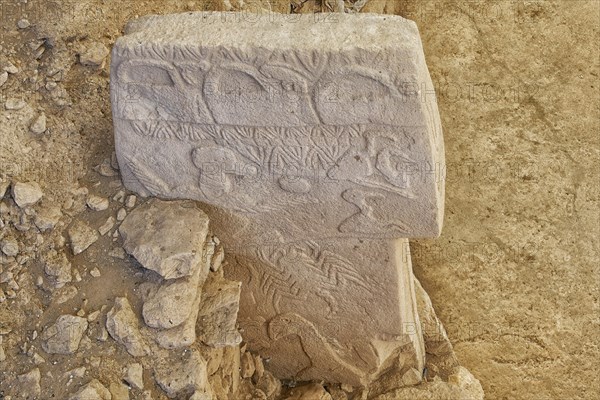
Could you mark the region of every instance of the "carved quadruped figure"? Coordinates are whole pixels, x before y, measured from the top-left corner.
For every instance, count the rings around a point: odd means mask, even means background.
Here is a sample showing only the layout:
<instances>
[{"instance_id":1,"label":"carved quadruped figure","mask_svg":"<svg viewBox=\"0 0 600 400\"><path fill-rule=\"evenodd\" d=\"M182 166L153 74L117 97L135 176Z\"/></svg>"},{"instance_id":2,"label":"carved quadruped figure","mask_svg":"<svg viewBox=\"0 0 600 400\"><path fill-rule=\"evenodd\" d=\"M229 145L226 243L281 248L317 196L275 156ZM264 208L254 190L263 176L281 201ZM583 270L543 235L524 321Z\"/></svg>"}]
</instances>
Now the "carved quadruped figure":
<instances>
[{"instance_id":1,"label":"carved quadruped figure","mask_svg":"<svg viewBox=\"0 0 600 400\"><path fill-rule=\"evenodd\" d=\"M331 375L335 379L350 382L354 385L359 386L363 384L360 378L363 375L359 369L343 360L332 346L331 342L320 334L314 324L298 314L292 313L285 313L274 316L270 321L268 327L268 335L274 342L288 336L295 335L299 337L303 350L310 361L310 365L297 372L296 377L299 380L308 380L313 379L324 371Z\"/></svg>"}]
</instances>

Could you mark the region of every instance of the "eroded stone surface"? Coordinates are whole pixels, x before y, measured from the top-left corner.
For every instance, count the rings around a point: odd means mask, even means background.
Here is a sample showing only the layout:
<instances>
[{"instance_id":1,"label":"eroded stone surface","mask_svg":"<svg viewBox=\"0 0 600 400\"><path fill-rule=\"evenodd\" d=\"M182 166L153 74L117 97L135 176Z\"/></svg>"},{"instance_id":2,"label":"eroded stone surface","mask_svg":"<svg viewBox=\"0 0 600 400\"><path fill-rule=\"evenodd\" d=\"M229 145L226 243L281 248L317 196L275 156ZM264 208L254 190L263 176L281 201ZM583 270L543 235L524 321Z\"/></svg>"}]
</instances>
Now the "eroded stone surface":
<instances>
[{"instance_id":1,"label":"eroded stone surface","mask_svg":"<svg viewBox=\"0 0 600 400\"><path fill-rule=\"evenodd\" d=\"M417 317L407 240L399 238L439 235L443 213L443 141L434 93L421 93L421 85L432 87L415 24L398 17L337 15L333 25L307 16L296 19L293 24L258 17L250 23L228 14L191 14L141 18L128 25L127 35L117 41L112 55L111 86L117 157L125 186L141 195L201 200L230 258L227 278L242 282L240 324L250 349L270 359L270 368L278 377L302 380L319 379L363 385L384 369L400 363L399 353L408 353L400 369L422 370L424 354L420 322ZM359 23L371 27L357 35L354 26ZM314 40L293 40L309 31ZM152 231L140 224L139 232Z\"/></svg>"},{"instance_id":2,"label":"eroded stone surface","mask_svg":"<svg viewBox=\"0 0 600 400\"><path fill-rule=\"evenodd\" d=\"M390 238L439 235L443 213L443 181L435 170L443 165L443 142L434 94L421 93L421 86L430 82L416 25L400 17L368 15L337 15L335 23L317 22L306 15L291 22L262 15L249 23L232 14L191 13L141 18L128 24L127 35L118 39L113 51L111 87L117 156L125 186L139 193L169 198L190 198L244 213L269 214L269 225L278 226L293 238L362 237ZM357 23L371 28L355 34ZM312 41L301 40L310 29ZM296 216L288 215L292 207Z\"/></svg>"}]
</instances>

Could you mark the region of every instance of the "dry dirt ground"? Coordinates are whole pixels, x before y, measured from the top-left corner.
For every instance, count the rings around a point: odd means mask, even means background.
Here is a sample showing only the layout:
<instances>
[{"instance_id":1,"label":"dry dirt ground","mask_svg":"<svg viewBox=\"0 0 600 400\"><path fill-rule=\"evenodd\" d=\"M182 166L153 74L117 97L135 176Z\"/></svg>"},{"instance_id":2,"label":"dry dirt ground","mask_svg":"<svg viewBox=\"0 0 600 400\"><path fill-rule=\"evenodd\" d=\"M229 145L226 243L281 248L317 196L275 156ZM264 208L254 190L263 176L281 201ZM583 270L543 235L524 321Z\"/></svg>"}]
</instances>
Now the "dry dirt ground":
<instances>
[{"instance_id":1,"label":"dry dirt ground","mask_svg":"<svg viewBox=\"0 0 600 400\"><path fill-rule=\"evenodd\" d=\"M429 66L437 90L446 143L447 207L444 231L440 239L413 241L415 272L427 290L455 346L459 359L481 382L488 399L594 399L600 391L599 261L599 83L600 3L596 1L416 1L370 0L361 11L396 13L418 22ZM0 71L10 70L0 89L0 173L5 181L36 181L42 186L44 207L77 208L77 188L86 187L93 194L112 197L119 188L118 177L103 177L93 168L109 160L114 149L110 113L108 62L98 67L81 65L80 54L99 42L110 48L128 20L136 15L222 8L225 3L255 11L255 2L267 9L267 1L201 1L1 0ZM48 292L35 285L43 273L41 264L22 259L46 242L60 242L60 237L42 238L25 230L16 233L21 245L19 262L32 266L16 280L5 274L1 286L7 299L0 305L0 338L11 362L31 365L31 343L35 343L35 330L56 318L58 310L44 312L44 321L31 322L49 302ZM106 291L125 290L131 283L110 266L111 238L103 238L96 249L73 261L85 283L96 266L103 274L83 285L69 303L93 311L103 304ZM307 11L320 5L311 0L271 1L274 12ZM78 211L90 224L99 226L121 206L112 203L106 212ZM32 133L30 127L43 112L47 119L45 133ZM4 110L7 100L14 107L17 98L26 104L18 110ZM6 208L2 217L6 221L12 217Z\"/></svg>"}]
</instances>

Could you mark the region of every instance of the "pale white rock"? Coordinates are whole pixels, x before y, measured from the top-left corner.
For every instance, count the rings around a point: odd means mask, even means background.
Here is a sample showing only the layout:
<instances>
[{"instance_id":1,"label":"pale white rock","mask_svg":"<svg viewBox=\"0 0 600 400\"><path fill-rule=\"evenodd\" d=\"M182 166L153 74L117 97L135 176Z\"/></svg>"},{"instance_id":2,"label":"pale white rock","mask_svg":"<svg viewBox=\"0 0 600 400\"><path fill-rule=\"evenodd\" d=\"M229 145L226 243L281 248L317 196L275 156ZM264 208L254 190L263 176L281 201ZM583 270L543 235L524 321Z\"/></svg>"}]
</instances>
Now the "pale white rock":
<instances>
[{"instance_id":1,"label":"pale white rock","mask_svg":"<svg viewBox=\"0 0 600 400\"><path fill-rule=\"evenodd\" d=\"M43 197L43 193L39 185L35 182L16 182L12 184L12 195L15 202L20 208L24 208L35 204Z\"/></svg>"},{"instance_id":2,"label":"pale white rock","mask_svg":"<svg viewBox=\"0 0 600 400\"><path fill-rule=\"evenodd\" d=\"M198 337L204 344L217 347L228 346L234 346L240 343L242 339L237 327L237 319L240 299L241 283L227 280L215 274L210 274L203 288L202 297L197 326Z\"/></svg>"},{"instance_id":3,"label":"pale white rock","mask_svg":"<svg viewBox=\"0 0 600 400\"><path fill-rule=\"evenodd\" d=\"M55 251L50 251L45 258L44 267L45 273L50 277L54 287L59 288L72 281L71 268L71 264L64 253L59 253Z\"/></svg>"},{"instance_id":4,"label":"pale white rock","mask_svg":"<svg viewBox=\"0 0 600 400\"><path fill-rule=\"evenodd\" d=\"M109 390L111 394L111 400L129 400L129 389L124 383L120 382L112 382L109 386Z\"/></svg>"},{"instance_id":5,"label":"pale white rock","mask_svg":"<svg viewBox=\"0 0 600 400\"><path fill-rule=\"evenodd\" d=\"M47 122L47 118L45 114L46 113L40 113L33 121L29 128L31 132L32 132L36 134L41 134L45 132L47 128L46 126Z\"/></svg>"},{"instance_id":6,"label":"pale white rock","mask_svg":"<svg viewBox=\"0 0 600 400\"><path fill-rule=\"evenodd\" d=\"M98 240L99 236L97 232L84 222L79 220L77 220L69 227L68 232L70 243L74 256L81 253Z\"/></svg>"},{"instance_id":7,"label":"pale white rock","mask_svg":"<svg viewBox=\"0 0 600 400\"><path fill-rule=\"evenodd\" d=\"M19 19L21 20L17 21L17 27L20 29L25 29L31 26L30 22L26 19Z\"/></svg>"},{"instance_id":8,"label":"pale white rock","mask_svg":"<svg viewBox=\"0 0 600 400\"><path fill-rule=\"evenodd\" d=\"M96 267L95 267L90 270L90 275L95 278L97 278L101 276L101 274L100 270Z\"/></svg>"},{"instance_id":9,"label":"pale white rock","mask_svg":"<svg viewBox=\"0 0 600 400\"><path fill-rule=\"evenodd\" d=\"M148 348L140 332L139 327L138 318L133 311L127 299L119 296L115 301L113 308L108 312L106 320L106 327L111 336L114 340L123 345L132 356L139 357L146 355L148 352Z\"/></svg>"},{"instance_id":10,"label":"pale white rock","mask_svg":"<svg viewBox=\"0 0 600 400\"><path fill-rule=\"evenodd\" d=\"M209 220L205 213L192 202L179 201L167 202L156 199L152 199L132 211L119 227L119 231L124 240L124 249L146 268L156 272L166 279L178 278L192 275L201 267L202 251L208 232Z\"/></svg>"},{"instance_id":11,"label":"pale white rock","mask_svg":"<svg viewBox=\"0 0 600 400\"><path fill-rule=\"evenodd\" d=\"M0 72L0 87L1 87L7 82L8 78L8 72L4 71Z\"/></svg>"},{"instance_id":12,"label":"pale white rock","mask_svg":"<svg viewBox=\"0 0 600 400\"><path fill-rule=\"evenodd\" d=\"M2 251L6 256L11 257L16 257L19 252L19 244L17 240L13 237L6 237L0 241L0 247Z\"/></svg>"},{"instance_id":13,"label":"pale white rock","mask_svg":"<svg viewBox=\"0 0 600 400\"><path fill-rule=\"evenodd\" d=\"M8 188L9 188L10 184L9 180L4 178L0 177L0 200L3 198L6 193Z\"/></svg>"},{"instance_id":14,"label":"pale white rock","mask_svg":"<svg viewBox=\"0 0 600 400\"><path fill-rule=\"evenodd\" d=\"M105 222L98 230L99 234L103 236L107 234L114 226L116 221L114 217L110 216Z\"/></svg>"},{"instance_id":15,"label":"pale white rock","mask_svg":"<svg viewBox=\"0 0 600 400\"><path fill-rule=\"evenodd\" d=\"M137 196L133 195L128 195L125 202L125 206L128 208L133 208L135 205L137 200Z\"/></svg>"},{"instance_id":16,"label":"pale white rock","mask_svg":"<svg viewBox=\"0 0 600 400\"><path fill-rule=\"evenodd\" d=\"M254 359L251 353L249 352L244 352L241 356L241 377L245 379L253 376L256 370L255 364L254 363Z\"/></svg>"},{"instance_id":17,"label":"pale white rock","mask_svg":"<svg viewBox=\"0 0 600 400\"><path fill-rule=\"evenodd\" d=\"M120 208L117 213L117 221L122 221L126 218L127 214L125 208Z\"/></svg>"},{"instance_id":18,"label":"pale white rock","mask_svg":"<svg viewBox=\"0 0 600 400\"><path fill-rule=\"evenodd\" d=\"M422 380L422 371L419 371L414 368L409 368L402 376L402 384L405 386L413 386L419 384Z\"/></svg>"},{"instance_id":19,"label":"pale white rock","mask_svg":"<svg viewBox=\"0 0 600 400\"><path fill-rule=\"evenodd\" d=\"M88 46L86 50L79 55L79 59L81 64L88 66L101 66L104 62L105 58L108 56L109 52L108 48L103 44L98 42L94 42Z\"/></svg>"},{"instance_id":20,"label":"pale white rock","mask_svg":"<svg viewBox=\"0 0 600 400\"><path fill-rule=\"evenodd\" d=\"M103 197L94 195L90 195L88 198L86 203L89 208L95 211L102 211L108 209L109 205L109 201L108 198Z\"/></svg>"},{"instance_id":21,"label":"pale white rock","mask_svg":"<svg viewBox=\"0 0 600 400\"><path fill-rule=\"evenodd\" d=\"M158 365L154 368L154 376L157 383L165 392L169 398L175 398L179 393L184 392L205 391L209 388L207 372L207 364L200 354L197 350L192 350L182 357L178 355L172 359L160 360Z\"/></svg>"},{"instance_id":22,"label":"pale white rock","mask_svg":"<svg viewBox=\"0 0 600 400\"><path fill-rule=\"evenodd\" d=\"M126 373L123 379L132 387L138 390L143 390L144 385L143 380L143 368L142 364L138 363L134 363L127 366Z\"/></svg>"},{"instance_id":23,"label":"pale white rock","mask_svg":"<svg viewBox=\"0 0 600 400\"><path fill-rule=\"evenodd\" d=\"M59 206L50 204L44 204L37 212L34 219L34 223L39 230L44 231L53 229L59 221L62 216L61 208Z\"/></svg>"},{"instance_id":24,"label":"pale white rock","mask_svg":"<svg viewBox=\"0 0 600 400\"><path fill-rule=\"evenodd\" d=\"M110 392L101 382L96 379L92 379L89 383L86 384L82 387L73 395L69 397L69 400L113 400Z\"/></svg>"},{"instance_id":25,"label":"pale white rock","mask_svg":"<svg viewBox=\"0 0 600 400\"><path fill-rule=\"evenodd\" d=\"M12 98L10 98L6 100L5 105L5 109L8 110L13 110L15 111L23 109L27 104L24 100L20 99Z\"/></svg>"},{"instance_id":26,"label":"pale white rock","mask_svg":"<svg viewBox=\"0 0 600 400\"><path fill-rule=\"evenodd\" d=\"M41 388L40 384L41 374L39 368L34 368L34 369L24 374L17 376L17 380L19 387L19 396L22 396L23 399L33 399L38 398L41 394Z\"/></svg>"},{"instance_id":27,"label":"pale white rock","mask_svg":"<svg viewBox=\"0 0 600 400\"><path fill-rule=\"evenodd\" d=\"M169 329L180 325L186 321L192 312L195 301L199 294L200 271L198 270L192 277L169 280L163 283L146 295L143 306L142 313L146 324L151 327L162 329ZM197 306L195 310L197 313Z\"/></svg>"},{"instance_id":28,"label":"pale white rock","mask_svg":"<svg viewBox=\"0 0 600 400\"><path fill-rule=\"evenodd\" d=\"M10 74L17 74L19 71L18 67L13 64L12 62L8 61L3 66L3 70Z\"/></svg>"},{"instance_id":29,"label":"pale white rock","mask_svg":"<svg viewBox=\"0 0 600 400\"><path fill-rule=\"evenodd\" d=\"M290 391L285 400L332 400L331 396L325 389L322 384L316 383L311 383L303 385L294 388Z\"/></svg>"},{"instance_id":30,"label":"pale white rock","mask_svg":"<svg viewBox=\"0 0 600 400\"><path fill-rule=\"evenodd\" d=\"M88 326L87 320L78 316L68 315L61 315L54 324L45 329L41 335L43 341L42 346L46 352L54 354L72 354L77 350L84 333Z\"/></svg>"}]
</instances>

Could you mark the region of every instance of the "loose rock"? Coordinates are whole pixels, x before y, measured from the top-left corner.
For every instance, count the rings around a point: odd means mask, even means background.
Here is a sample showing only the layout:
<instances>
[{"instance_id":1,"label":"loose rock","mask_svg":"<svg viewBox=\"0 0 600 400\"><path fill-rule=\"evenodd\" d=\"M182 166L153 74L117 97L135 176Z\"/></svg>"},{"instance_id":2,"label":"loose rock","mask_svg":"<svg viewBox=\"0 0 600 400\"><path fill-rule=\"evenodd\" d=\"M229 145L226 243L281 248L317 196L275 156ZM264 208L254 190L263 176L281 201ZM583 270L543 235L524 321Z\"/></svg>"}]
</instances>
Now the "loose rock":
<instances>
[{"instance_id":1,"label":"loose rock","mask_svg":"<svg viewBox=\"0 0 600 400\"><path fill-rule=\"evenodd\" d=\"M17 23L17 27L20 29L25 29L31 26L30 22L26 19L20 19Z\"/></svg>"},{"instance_id":2,"label":"loose rock","mask_svg":"<svg viewBox=\"0 0 600 400\"><path fill-rule=\"evenodd\" d=\"M202 251L208 232L208 218L204 212L195 206L194 202L178 201L164 201L153 199L133 210L120 226L119 231L123 237L125 250L139 261L145 268L153 270L166 279L173 279L193 275L196 270L201 267Z\"/></svg>"},{"instance_id":3,"label":"loose rock","mask_svg":"<svg viewBox=\"0 0 600 400\"><path fill-rule=\"evenodd\" d=\"M109 199L105 198L99 196L91 195L88 198L86 203L89 208L95 211L102 211L108 209L109 205Z\"/></svg>"},{"instance_id":4,"label":"loose rock","mask_svg":"<svg viewBox=\"0 0 600 400\"><path fill-rule=\"evenodd\" d=\"M38 115L30 126L30 131L36 134L41 134L45 132L46 131L46 127L47 119L45 113L40 113L42 114Z\"/></svg>"},{"instance_id":5,"label":"loose rock","mask_svg":"<svg viewBox=\"0 0 600 400\"><path fill-rule=\"evenodd\" d=\"M103 44L98 42L94 42L82 53L80 55L80 64L88 66L100 66L104 63L104 59L109 55L109 49Z\"/></svg>"},{"instance_id":6,"label":"loose rock","mask_svg":"<svg viewBox=\"0 0 600 400\"><path fill-rule=\"evenodd\" d=\"M143 390L144 385L143 382L143 368L142 364L134 363L135 364L130 364L127 368L126 374L124 380L132 387L139 390Z\"/></svg>"},{"instance_id":7,"label":"loose rock","mask_svg":"<svg viewBox=\"0 0 600 400\"><path fill-rule=\"evenodd\" d=\"M103 236L109 232L114 226L115 222L116 222L114 217L110 216L106 221L98 230L99 234Z\"/></svg>"},{"instance_id":8,"label":"loose rock","mask_svg":"<svg viewBox=\"0 0 600 400\"><path fill-rule=\"evenodd\" d=\"M94 379L84 386L76 393L73 396L69 397L69 400L111 400L111 394L109 390L96 379Z\"/></svg>"},{"instance_id":9,"label":"loose rock","mask_svg":"<svg viewBox=\"0 0 600 400\"><path fill-rule=\"evenodd\" d=\"M45 203L36 214L34 221L35 225L42 231L53 229L59 221L62 216L61 210L59 206L51 205L46 206Z\"/></svg>"},{"instance_id":10,"label":"loose rock","mask_svg":"<svg viewBox=\"0 0 600 400\"><path fill-rule=\"evenodd\" d=\"M43 341L42 346L45 351L52 354L73 354L78 348L83 335L88 326L87 320L83 318L71 315L61 315L53 325L44 330L41 336Z\"/></svg>"},{"instance_id":11,"label":"loose rock","mask_svg":"<svg viewBox=\"0 0 600 400\"><path fill-rule=\"evenodd\" d=\"M21 99L20 99L11 98L6 100L5 105L5 109L7 110L11 110L15 111L23 109L27 104L26 102Z\"/></svg>"},{"instance_id":12,"label":"loose rock","mask_svg":"<svg viewBox=\"0 0 600 400\"><path fill-rule=\"evenodd\" d=\"M111 336L114 340L123 345L132 356L137 357L147 355L147 347L139 330L138 318L133 311L127 299L123 297L117 297L113 308L108 312L106 322L106 327Z\"/></svg>"},{"instance_id":13,"label":"loose rock","mask_svg":"<svg viewBox=\"0 0 600 400\"><path fill-rule=\"evenodd\" d=\"M16 378L20 387L19 394L24 399L31 399L38 398L41 394L41 390L40 381L41 377L40 370L36 368L26 373L21 375Z\"/></svg>"},{"instance_id":14,"label":"loose rock","mask_svg":"<svg viewBox=\"0 0 600 400\"><path fill-rule=\"evenodd\" d=\"M7 82L8 78L8 72L4 71L2 72L0 72L0 87L1 87Z\"/></svg>"},{"instance_id":15,"label":"loose rock","mask_svg":"<svg viewBox=\"0 0 600 400\"><path fill-rule=\"evenodd\" d=\"M34 182L30 182L24 183L18 182L12 184L12 195L15 202L20 208L22 208L36 204L43 196L43 192L38 184Z\"/></svg>"},{"instance_id":16,"label":"loose rock","mask_svg":"<svg viewBox=\"0 0 600 400\"><path fill-rule=\"evenodd\" d=\"M155 379L157 383L165 392L169 398L175 398L177 394L184 391L189 393L206 391L209 387L208 383L207 368L207 363L196 350L192 350L186 360L180 361L179 357L173 360L166 360L160 365L155 368Z\"/></svg>"},{"instance_id":17,"label":"loose rock","mask_svg":"<svg viewBox=\"0 0 600 400\"><path fill-rule=\"evenodd\" d=\"M286 400L332 400L331 396L320 383L311 383L293 388L285 399Z\"/></svg>"},{"instance_id":18,"label":"loose rock","mask_svg":"<svg viewBox=\"0 0 600 400\"><path fill-rule=\"evenodd\" d=\"M51 277L54 285L57 288L61 288L67 283L72 282L71 269L71 264L67 258L64 253L58 253L55 251L51 251L46 257L44 269L47 275Z\"/></svg>"},{"instance_id":19,"label":"loose rock","mask_svg":"<svg viewBox=\"0 0 600 400\"><path fill-rule=\"evenodd\" d=\"M75 221L71 226L68 231L69 236L72 250L74 255L80 254L84 251L95 242L96 242L99 237L98 233L90 227L85 223L81 221Z\"/></svg>"},{"instance_id":20,"label":"loose rock","mask_svg":"<svg viewBox=\"0 0 600 400\"><path fill-rule=\"evenodd\" d=\"M2 251L6 256L11 257L15 257L19 252L19 245L18 241L14 238L12 237L7 237L1 240L0 242L0 246Z\"/></svg>"}]
</instances>

